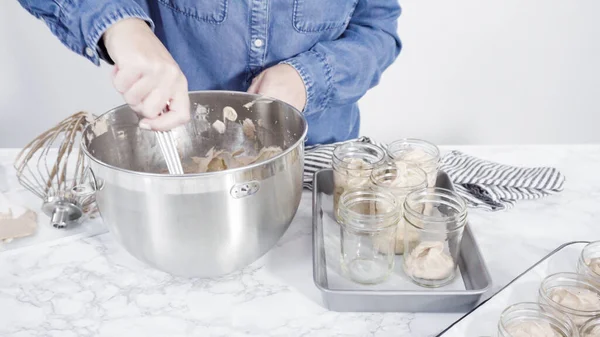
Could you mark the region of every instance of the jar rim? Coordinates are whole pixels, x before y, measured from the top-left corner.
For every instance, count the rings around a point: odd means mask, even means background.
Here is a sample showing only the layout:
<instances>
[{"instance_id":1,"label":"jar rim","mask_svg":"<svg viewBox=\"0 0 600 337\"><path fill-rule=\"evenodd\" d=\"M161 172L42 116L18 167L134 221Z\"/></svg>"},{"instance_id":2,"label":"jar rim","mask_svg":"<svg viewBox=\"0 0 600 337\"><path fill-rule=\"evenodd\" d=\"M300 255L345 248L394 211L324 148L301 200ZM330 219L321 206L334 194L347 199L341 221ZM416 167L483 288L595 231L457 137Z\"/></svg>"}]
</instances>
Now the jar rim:
<instances>
[{"instance_id":1,"label":"jar rim","mask_svg":"<svg viewBox=\"0 0 600 337\"><path fill-rule=\"evenodd\" d=\"M397 166L391 163L374 168L370 177L372 183L376 186L395 191L411 191L427 187L427 173L423 169L416 165L412 164L406 164L406 171L415 173L421 176L422 180L419 184L404 186L393 186L392 184L398 175L399 174L387 173L394 170L395 172L404 171ZM384 181L389 183L385 184L384 185ZM393 179L387 179L391 177Z\"/></svg>"},{"instance_id":2,"label":"jar rim","mask_svg":"<svg viewBox=\"0 0 600 337\"><path fill-rule=\"evenodd\" d=\"M386 154L384 149L374 144L356 141L339 144L335 147L332 153L332 163L337 166L341 166L346 169L350 165L343 160L349 156L343 156L344 153L350 153L354 148L354 151L361 150L366 150L372 153L369 153L377 160L371 161L364 161L367 165L369 170L375 167L386 161Z\"/></svg>"},{"instance_id":3,"label":"jar rim","mask_svg":"<svg viewBox=\"0 0 600 337\"><path fill-rule=\"evenodd\" d=\"M569 307L556 302L546 293L550 289L546 289L549 282L559 280L562 278L585 285L586 289L591 290L600 296L600 288L594 284L590 278L581 274L570 272L561 272L547 276L542 282L539 288L539 294L543 299L556 306L567 313L579 316L587 316L594 317L600 314L600 309L594 310L580 310ZM568 286L572 288L577 286Z\"/></svg>"},{"instance_id":4,"label":"jar rim","mask_svg":"<svg viewBox=\"0 0 600 337\"><path fill-rule=\"evenodd\" d=\"M589 267L585 261L585 253L590 249L598 249L598 253L600 254L600 241L596 241L588 243L582 250L581 250L579 259L581 263L585 266L587 270L597 277L600 277L600 274L597 273Z\"/></svg>"},{"instance_id":5,"label":"jar rim","mask_svg":"<svg viewBox=\"0 0 600 337\"><path fill-rule=\"evenodd\" d=\"M389 192L385 191L376 191L369 189L357 189L346 191L341 195L338 204L338 213L341 225L358 231L369 232L378 232L397 225L400 219L400 211L395 196ZM371 201L378 197L382 202L390 203L388 212L369 215L360 213L345 206L350 200L364 196L370 196ZM374 222L378 224L386 224L381 226L376 226L371 228L359 225L364 222ZM353 219L349 222L347 219Z\"/></svg>"},{"instance_id":6,"label":"jar rim","mask_svg":"<svg viewBox=\"0 0 600 337\"><path fill-rule=\"evenodd\" d=\"M468 213L466 200L452 190L439 187L430 187L413 191L408 194L404 202L404 210L405 214L419 219L424 222L437 223L454 222L459 224L456 227L446 230L446 232L452 232L463 228L466 224L467 213ZM435 196L440 198L440 200L436 202L452 207L458 211L457 214L442 218L434 215L425 215L414 209L410 203L423 196ZM410 221L406 221L412 226L421 231L427 231L440 232L438 231L425 229L417 226ZM441 202L445 197L448 201L446 202Z\"/></svg>"},{"instance_id":7,"label":"jar rim","mask_svg":"<svg viewBox=\"0 0 600 337\"><path fill-rule=\"evenodd\" d=\"M583 332L586 332L586 330L595 328L600 327L600 316L595 316L585 322L581 327L580 331L581 337L587 337L583 335Z\"/></svg>"},{"instance_id":8,"label":"jar rim","mask_svg":"<svg viewBox=\"0 0 600 337\"><path fill-rule=\"evenodd\" d=\"M432 156L436 161L440 159L440 151L438 147L434 144L428 141L422 139L412 138L403 138L394 141L389 144L387 148L388 156L393 159L396 159L395 153L402 149L404 149L409 145L413 147L422 149Z\"/></svg>"},{"instance_id":9,"label":"jar rim","mask_svg":"<svg viewBox=\"0 0 600 337\"><path fill-rule=\"evenodd\" d=\"M509 313L518 309L525 310L533 311L537 311L547 320L554 318L555 321L551 323L563 325L561 328L571 330L573 330L569 332L575 332L577 329L575 325L568 316L563 313L558 314L563 317L556 317L559 316L553 312L557 311L552 309L549 305L547 305L535 302L521 302L519 303L513 304L504 309L501 314L498 323L498 328L503 331L507 331L507 327L504 321L506 317Z\"/></svg>"}]
</instances>

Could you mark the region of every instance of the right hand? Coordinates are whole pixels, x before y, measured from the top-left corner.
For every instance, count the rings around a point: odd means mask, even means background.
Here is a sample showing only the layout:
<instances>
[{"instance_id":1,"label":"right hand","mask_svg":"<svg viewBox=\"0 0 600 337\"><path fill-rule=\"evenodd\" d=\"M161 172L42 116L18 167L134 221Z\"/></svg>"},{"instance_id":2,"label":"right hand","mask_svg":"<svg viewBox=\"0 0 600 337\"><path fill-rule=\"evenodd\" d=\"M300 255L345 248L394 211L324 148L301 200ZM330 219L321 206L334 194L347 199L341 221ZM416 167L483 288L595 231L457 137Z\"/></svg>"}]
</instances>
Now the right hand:
<instances>
[{"instance_id":1,"label":"right hand","mask_svg":"<svg viewBox=\"0 0 600 337\"><path fill-rule=\"evenodd\" d=\"M143 118L139 123L140 128L162 131L166 131L186 123L190 120L190 105L187 80L176 62L164 46L144 21L139 19L132 18L121 20L113 25L104 33L103 40L109 54L115 63L113 75L113 82L115 87L123 96L127 104ZM168 103L170 112L161 115Z\"/></svg>"}]
</instances>

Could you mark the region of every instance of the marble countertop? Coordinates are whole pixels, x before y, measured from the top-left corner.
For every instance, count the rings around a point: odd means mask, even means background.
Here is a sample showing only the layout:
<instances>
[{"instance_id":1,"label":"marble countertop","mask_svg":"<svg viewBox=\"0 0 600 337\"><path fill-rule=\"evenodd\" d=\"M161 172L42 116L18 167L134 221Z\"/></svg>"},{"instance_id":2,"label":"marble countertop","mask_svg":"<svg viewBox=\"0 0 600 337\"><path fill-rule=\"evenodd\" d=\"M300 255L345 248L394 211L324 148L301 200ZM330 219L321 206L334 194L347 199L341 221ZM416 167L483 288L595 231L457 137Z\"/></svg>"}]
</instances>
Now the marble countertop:
<instances>
[{"instance_id":1,"label":"marble countertop","mask_svg":"<svg viewBox=\"0 0 600 337\"><path fill-rule=\"evenodd\" d=\"M434 336L463 314L387 313L338 313L328 311L322 307L320 294L312 279L311 240L311 195L305 192L299 211L290 228L274 249L262 258L243 270L217 279L193 280L177 278L149 268L135 260L115 244L99 218L67 232L50 228L47 217L40 215L38 234L0 246L0 336L343 336ZM472 146L442 147L443 150L456 149L483 158L513 165L558 167L567 179L564 192L544 199L519 203L513 210L493 213L476 210L470 211L470 224L490 271L494 284L491 294L562 243L575 240L600 240L600 206L600 145L553 146ZM17 150L0 150L0 167L9 179L0 183L0 193L11 203L39 210L40 201L19 186L15 178L11 163Z\"/></svg>"}]
</instances>

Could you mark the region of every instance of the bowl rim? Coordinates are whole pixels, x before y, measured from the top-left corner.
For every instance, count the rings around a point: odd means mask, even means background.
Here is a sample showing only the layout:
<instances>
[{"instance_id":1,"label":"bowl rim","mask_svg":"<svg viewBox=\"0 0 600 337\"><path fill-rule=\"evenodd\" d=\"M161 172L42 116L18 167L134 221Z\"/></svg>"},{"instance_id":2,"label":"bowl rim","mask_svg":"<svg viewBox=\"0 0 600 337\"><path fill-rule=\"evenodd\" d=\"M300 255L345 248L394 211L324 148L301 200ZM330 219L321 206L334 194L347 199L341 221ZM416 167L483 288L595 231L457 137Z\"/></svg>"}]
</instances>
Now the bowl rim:
<instances>
[{"instance_id":1,"label":"bowl rim","mask_svg":"<svg viewBox=\"0 0 600 337\"><path fill-rule=\"evenodd\" d=\"M304 124L302 136L291 146L286 149L276 156L264 161L259 162L249 165L231 169L227 169L222 171L197 173L177 175L146 172L141 172L122 168L108 164L98 159L89 152L85 142L85 137L81 137L80 144L80 148L87 158L101 166L110 169L130 174L148 177L155 177L169 179L186 179L196 177L207 177L219 175L226 173L231 174L254 169L266 165L270 164L285 156L293 151L300 145L304 144L308 131L308 125L304 114L294 107L287 103L277 99L268 96L248 93L239 91L221 90L198 90L194 91L189 91L188 95L199 93L213 93L237 95L241 94L247 96L252 97L256 100L261 98L271 100L282 104L290 108L296 114L300 117ZM83 135L89 132L89 129L92 128L95 122L104 116L128 106L127 104L123 104L109 110L94 118L94 122L87 125L83 131Z\"/></svg>"}]
</instances>

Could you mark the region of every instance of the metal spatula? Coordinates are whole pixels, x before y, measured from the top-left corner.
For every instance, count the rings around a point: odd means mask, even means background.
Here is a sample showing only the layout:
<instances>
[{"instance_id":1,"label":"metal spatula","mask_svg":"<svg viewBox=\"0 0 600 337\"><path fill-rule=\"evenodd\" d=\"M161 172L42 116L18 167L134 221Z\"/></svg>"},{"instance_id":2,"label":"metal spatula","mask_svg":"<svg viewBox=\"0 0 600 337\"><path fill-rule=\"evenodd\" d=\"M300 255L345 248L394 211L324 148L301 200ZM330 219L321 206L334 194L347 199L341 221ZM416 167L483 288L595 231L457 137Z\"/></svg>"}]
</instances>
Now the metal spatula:
<instances>
[{"instance_id":1,"label":"metal spatula","mask_svg":"<svg viewBox=\"0 0 600 337\"><path fill-rule=\"evenodd\" d=\"M175 139L173 135L172 131L155 131L156 137L160 147L162 153L168 168L169 174L176 175L180 175L184 174L183 168L181 162L176 146ZM169 101L163 111L163 113L168 113L169 109Z\"/></svg>"},{"instance_id":2,"label":"metal spatula","mask_svg":"<svg viewBox=\"0 0 600 337\"><path fill-rule=\"evenodd\" d=\"M181 162L181 160L177 151L173 134L171 131L156 131L155 133L162 153L167 165L169 173L175 175L179 175L184 174Z\"/></svg>"}]
</instances>

